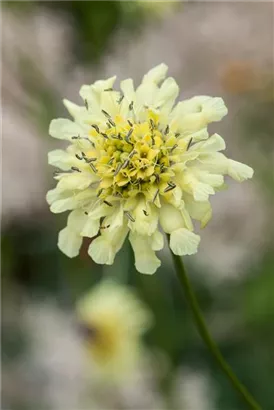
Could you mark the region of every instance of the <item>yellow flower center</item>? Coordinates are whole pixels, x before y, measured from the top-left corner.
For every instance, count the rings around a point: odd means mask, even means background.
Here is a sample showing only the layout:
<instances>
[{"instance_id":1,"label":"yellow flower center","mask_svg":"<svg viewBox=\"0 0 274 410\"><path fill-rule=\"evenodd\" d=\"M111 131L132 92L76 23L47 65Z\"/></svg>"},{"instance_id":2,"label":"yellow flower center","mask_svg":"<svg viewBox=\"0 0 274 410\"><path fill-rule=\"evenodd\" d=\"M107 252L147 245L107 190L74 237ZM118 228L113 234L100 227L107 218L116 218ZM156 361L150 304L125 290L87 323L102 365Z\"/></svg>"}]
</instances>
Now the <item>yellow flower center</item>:
<instances>
[{"instance_id":1,"label":"yellow flower center","mask_svg":"<svg viewBox=\"0 0 274 410\"><path fill-rule=\"evenodd\" d=\"M121 344L125 336L123 333L124 330L120 323L120 326L112 315L105 315L101 317L100 322L96 323L96 321L89 326L85 327L86 345L88 350L92 356L95 361L100 364L104 364L107 363L114 358L117 354L121 353Z\"/></svg>"},{"instance_id":2,"label":"yellow flower center","mask_svg":"<svg viewBox=\"0 0 274 410\"><path fill-rule=\"evenodd\" d=\"M174 175L173 166L177 163L180 156L187 148L185 142L178 140L177 135L170 131L169 126L162 127L159 123L159 115L147 109L147 117L144 121L134 122L134 118L125 119L118 115L114 118L104 111L107 127L103 132L98 125L93 124L89 135L93 145L92 149L86 152L84 158L91 167L91 171L96 173L100 179L97 190L97 196L108 204L107 199L111 197L129 198L141 193L145 194L152 202L156 202L158 195L168 195L177 185L171 180Z\"/></svg>"}]
</instances>

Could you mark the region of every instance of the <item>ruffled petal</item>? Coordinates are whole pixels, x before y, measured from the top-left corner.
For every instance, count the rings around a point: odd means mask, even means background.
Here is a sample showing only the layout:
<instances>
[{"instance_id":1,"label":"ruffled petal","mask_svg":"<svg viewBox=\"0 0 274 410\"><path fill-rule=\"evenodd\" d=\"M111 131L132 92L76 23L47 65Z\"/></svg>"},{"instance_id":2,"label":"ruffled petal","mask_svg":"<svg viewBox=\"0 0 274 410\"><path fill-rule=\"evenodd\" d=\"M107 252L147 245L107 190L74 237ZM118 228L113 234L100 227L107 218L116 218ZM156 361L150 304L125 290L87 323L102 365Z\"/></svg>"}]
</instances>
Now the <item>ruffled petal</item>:
<instances>
[{"instance_id":1,"label":"ruffled petal","mask_svg":"<svg viewBox=\"0 0 274 410\"><path fill-rule=\"evenodd\" d=\"M184 228L181 228L171 233L170 240L170 247L172 251L175 255L190 255L196 253L200 241L200 237L192 232Z\"/></svg>"},{"instance_id":2,"label":"ruffled petal","mask_svg":"<svg viewBox=\"0 0 274 410\"><path fill-rule=\"evenodd\" d=\"M76 123L67 119L59 118L60 119L55 119L51 121L49 129L49 134L53 137L59 139L69 140L70 141L73 136L82 136L84 131L83 128Z\"/></svg>"},{"instance_id":3,"label":"ruffled petal","mask_svg":"<svg viewBox=\"0 0 274 410\"><path fill-rule=\"evenodd\" d=\"M50 151L48 154L48 164L59 168L65 171L70 169L73 164L71 163L72 161L72 156L65 151L60 149L55 149L57 150Z\"/></svg>"},{"instance_id":4,"label":"ruffled petal","mask_svg":"<svg viewBox=\"0 0 274 410\"><path fill-rule=\"evenodd\" d=\"M68 228L73 231L79 235L86 223L88 218L84 211L80 209L75 209L69 214L67 224Z\"/></svg>"},{"instance_id":5,"label":"ruffled petal","mask_svg":"<svg viewBox=\"0 0 274 410\"><path fill-rule=\"evenodd\" d=\"M179 93L179 88L176 82L173 78L169 77L163 83L160 89L159 90L157 97L157 107L161 107L169 102L173 104L177 97Z\"/></svg>"},{"instance_id":6,"label":"ruffled petal","mask_svg":"<svg viewBox=\"0 0 274 410\"><path fill-rule=\"evenodd\" d=\"M143 235L150 235L157 229L158 221L158 213L157 209L153 204L149 206L146 204L145 200L140 200L135 208L132 212L133 217L135 221L133 222L129 220L128 225L133 232L137 232Z\"/></svg>"},{"instance_id":7,"label":"ruffled petal","mask_svg":"<svg viewBox=\"0 0 274 410\"><path fill-rule=\"evenodd\" d=\"M69 198L61 199L54 201L50 207L51 212L56 213L60 213L64 212L68 210L72 210L75 208L76 204L75 198L71 197L67 197Z\"/></svg>"},{"instance_id":8,"label":"ruffled petal","mask_svg":"<svg viewBox=\"0 0 274 410\"><path fill-rule=\"evenodd\" d=\"M100 220L95 220L90 218L89 217L80 233L81 236L92 238L93 237L98 233L100 226Z\"/></svg>"},{"instance_id":9,"label":"ruffled petal","mask_svg":"<svg viewBox=\"0 0 274 410\"><path fill-rule=\"evenodd\" d=\"M151 237L151 246L154 251L158 251L162 249L163 249L164 245L164 239L163 234L159 231L158 230L154 232Z\"/></svg>"},{"instance_id":10,"label":"ruffled petal","mask_svg":"<svg viewBox=\"0 0 274 410\"><path fill-rule=\"evenodd\" d=\"M128 228L125 222L121 227L115 230L111 231L107 229L101 232L101 236L95 239L91 244L89 248L88 252L95 262L101 264L112 264L114 260L116 254L121 248L123 244L128 232Z\"/></svg>"},{"instance_id":11,"label":"ruffled petal","mask_svg":"<svg viewBox=\"0 0 274 410\"><path fill-rule=\"evenodd\" d=\"M184 221L181 212L172 205L165 203L164 203L160 209L160 213L159 217L160 223L164 231L164 232L169 233L177 229L184 227Z\"/></svg>"},{"instance_id":12,"label":"ruffled petal","mask_svg":"<svg viewBox=\"0 0 274 410\"><path fill-rule=\"evenodd\" d=\"M186 207L191 217L196 220L200 221L201 225L201 228L204 228L210 220L212 216L212 210L211 205L209 201L200 201L198 202L193 199L190 195L186 195L185 201Z\"/></svg>"},{"instance_id":13,"label":"ruffled petal","mask_svg":"<svg viewBox=\"0 0 274 410\"><path fill-rule=\"evenodd\" d=\"M83 190L87 188L90 184L98 179L96 175L90 173L86 173L82 172L80 173L76 172L72 174L61 174L57 177L60 179L57 186L60 191L73 190L77 189L79 190Z\"/></svg>"},{"instance_id":14,"label":"ruffled petal","mask_svg":"<svg viewBox=\"0 0 274 410\"><path fill-rule=\"evenodd\" d=\"M205 141L199 142L191 147L190 146L190 151L209 152L223 151L226 147L224 139L218 134L215 133L209 138Z\"/></svg>"},{"instance_id":15,"label":"ruffled petal","mask_svg":"<svg viewBox=\"0 0 274 410\"><path fill-rule=\"evenodd\" d=\"M78 255L82 243L82 239L79 235L75 234L75 232L68 227L65 228L59 232L58 241L58 246L61 251L69 257L72 258Z\"/></svg>"},{"instance_id":16,"label":"ruffled petal","mask_svg":"<svg viewBox=\"0 0 274 410\"><path fill-rule=\"evenodd\" d=\"M115 253L113 248L109 242L102 236L97 237L99 238L94 239L88 249L88 253L95 262L99 264L105 264L109 265L113 264L115 256Z\"/></svg>"},{"instance_id":17,"label":"ruffled petal","mask_svg":"<svg viewBox=\"0 0 274 410\"><path fill-rule=\"evenodd\" d=\"M242 163L229 159L228 160L228 165L227 172L230 177L239 182L241 182L252 177L254 173L254 170L250 167Z\"/></svg>"},{"instance_id":18,"label":"ruffled petal","mask_svg":"<svg viewBox=\"0 0 274 410\"><path fill-rule=\"evenodd\" d=\"M142 82L143 83L152 82L156 84L156 85L165 78L168 67L163 63L159 64L159 65L148 71L148 73L144 75Z\"/></svg>"},{"instance_id":19,"label":"ruffled petal","mask_svg":"<svg viewBox=\"0 0 274 410\"><path fill-rule=\"evenodd\" d=\"M147 274L151 274L155 273L158 268L161 264L161 261L156 257L155 253L152 249L150 241L147 236L141 235L134 233L130 233L129 239L133 249L135 257L135 266L137 270L141 273Z\"/></svg>"},{"instance_id":20,"label":"ruffled petal","mask_svg":"<svg viewBox=\"0 0 274 410\"><path fill-rule=\"evenodd\" d=\"M208 123L213 122L219 121L226 115L227 115L228 111L222 98L218 97L211 98L210 96L203 104L203 106L202 110L207 119Z\"/></svg>"}]
</instances>

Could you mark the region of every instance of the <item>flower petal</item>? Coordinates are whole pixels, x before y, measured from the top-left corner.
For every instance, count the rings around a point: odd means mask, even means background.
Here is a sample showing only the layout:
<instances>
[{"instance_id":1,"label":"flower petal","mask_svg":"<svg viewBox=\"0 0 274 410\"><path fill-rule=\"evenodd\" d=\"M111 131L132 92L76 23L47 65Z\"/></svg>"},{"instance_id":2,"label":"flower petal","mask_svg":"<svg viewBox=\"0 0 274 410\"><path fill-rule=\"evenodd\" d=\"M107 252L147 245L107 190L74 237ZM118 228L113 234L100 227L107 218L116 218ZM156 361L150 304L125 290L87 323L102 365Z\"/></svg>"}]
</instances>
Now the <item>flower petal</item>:
<instances>
[{"instance_id":1,"label":"flower petal","mask_svg":"<svg viewBox=\"0 0 274 410\"><path fill-rule=\"evenodd\" d=\"M99 264L105 264L109 265L113 264L114 260L115 254L114 250L110 243L104 237L100 236L98 238L94 239L88 249L88 253L95 262Z\"/></svg>"},{"instance_id":2,"label":"flower petal","mask_svg":"<svg viewBox=\"0 0 274 410\"><path fill-rule=\"evenodd\" d=\"M228 167L227 172L230 177L231 177L235 180L241 182L247 179L252 178L254 172L252 168L247 165L244 164L230 159L228 159Z\"/></svg>"},{"instance_id":3,"label":"flower petal","mask_svg":"<svg viewBox=\"0 0 274 410\"><path fill-rule=\"evenodd\" d=\"M200 237L192 232L184 228L181 228L171 233L170 240L170 247L172 251L175 255L190 255L196 253L200 241Z\"/></svg>"},{"instance_id":4,"label":"flower petal","mask_svg":"<svg viewBox=\"0 0 274 410\"><path fill-rule=\"evenodd\" d=\"M206 117L208 121L208 122L219 121L226 115L227 115L228 111L222 98L218 97L209 97L209 99L203 103L203 112Z\"/></svg>"},{"instance_id":5,"label":"flower petal","mask_svg":"<svg viewBox=\"0 0 274 410\"><path fill-rule=\"evenodd\" d=\"M190 151L211 152L221 151L225 149L226 147L224 139L218 134L215 133L209 138L205 141L199 142L191 147L190 146Z\"/></svg>"},{"instance_id":6,"label":"flower petal","mask_svg":"<svg viewBox=\"0 0 274 410\"><path fill-rule=\"evenodd\" d=\"M68 227L65 228L59 232L58 241L58 246L61 251L69 257L72 258L78 255L82 242L82 238L74 232Z\"/></svg>"},{"instance_id":7,"label":"flower petal","mask_svg":"<svg viewBox=\"0 0 274 410\"><path fill-rule=\"evenodd\" d=\"M161 262L156 256L154 251L153 251L148 237L144 235L140 235L135 233L130 233L129 239L133 249L135 257L135 266L137 270L141 273L147 274L151 274L155 273L158 268L161 264Z\"/></svg>"},{"instance_id":8,"label":"flower petal","mask_svg":"<svg viewBox=\"0 0 274 410\"><path fill-rule=\"evenodd\" d=\"M163 249L164 245L164 239L163 234L159 231L158 230L154 232L151 237L151 246L154 251L158 251L162 249Z\"/></svg>"},{"instance_id":9,"label":"flower petal","mask_svg":"<svg viewBox=\"0 0 274 410\"><path fill-rule=\"evenodd\" d=\"M165 203L164 203L160 209L160 215L159 217L160 223L164 231L164 232L169 233L177 229L184 227L184 221L181 212L172 205Z\"/></svg>"},{"instance_id":10,"label":"flower petal","mask_svg":"<svg viewBox=\"0 0 274 410\"><path fill-rule=\"evenodd\" d=\"M157 84L165 78L168 67L163 63L158 65L152 69L148 71L148 73L144 75L142 82L143 83L152 82L156 84Z\"/></svg>"},{"instance_id":11,"label":"flower petal","mask_svg":"<svg viewBox=\"0 0 274 410\"><path fill-rule=\"evenodd\" d=\"M50 151L48 154L48 164L59 168L65 171L70 169L73 164L72 163L72 156L65 151L60 149L55 149L57 150Z\"/></svg>"},{"instance_id":12,"label":"flower petal","mask_svg":"<svg viewBox=\"0 0 274 410\"><path fill-rule=\"evenodd\" d=\"M49 134L53 137L59 139L71 140L71 137L81 135L79 136L83 135L83 128L74 122L67 119L59 118L60 119L55 119L51 121L49 129Z\"/></svg>"},{"instance_id":13,"label":"flower petal","mask_svg":"<svg viewBox=\"0 0 274 410\"><path fill-rule=\"evenodd\" d=\"M81 236L92 238L93 237L98 233L100 226L100 220L93 220L95 219L88 218L81 232L80 233Z\"/></svg>"}]
</instances>

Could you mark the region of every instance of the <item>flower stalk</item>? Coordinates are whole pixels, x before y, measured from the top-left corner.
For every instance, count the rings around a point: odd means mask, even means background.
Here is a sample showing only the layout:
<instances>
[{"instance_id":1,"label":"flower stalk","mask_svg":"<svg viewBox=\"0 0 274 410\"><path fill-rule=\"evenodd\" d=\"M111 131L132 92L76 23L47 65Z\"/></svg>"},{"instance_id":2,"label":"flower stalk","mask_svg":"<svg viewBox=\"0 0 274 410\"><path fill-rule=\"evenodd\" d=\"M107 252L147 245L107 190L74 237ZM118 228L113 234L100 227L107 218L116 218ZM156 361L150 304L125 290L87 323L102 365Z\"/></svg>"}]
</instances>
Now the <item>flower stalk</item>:
<instances>
[{"instance_id":1,"label":"flower stalk","mask_svg":"<svg viewBox=\"0 0 274 410\"><path fill-rule=\"evenodd\" d=\"M205 322L196 297L193 290L189 279L186 273L183 262L180 256L175 255L171 252L177 276L184 290L185 297L189 306L190 307L198 330L201 337L223 372L229 380L234 388L240 395L244 402L248 405L250 409L258 410L262 410L262 408L256 401L243 384L239 380L223 356L217 345L211 336Z\"/></svg>"}]
</instances>

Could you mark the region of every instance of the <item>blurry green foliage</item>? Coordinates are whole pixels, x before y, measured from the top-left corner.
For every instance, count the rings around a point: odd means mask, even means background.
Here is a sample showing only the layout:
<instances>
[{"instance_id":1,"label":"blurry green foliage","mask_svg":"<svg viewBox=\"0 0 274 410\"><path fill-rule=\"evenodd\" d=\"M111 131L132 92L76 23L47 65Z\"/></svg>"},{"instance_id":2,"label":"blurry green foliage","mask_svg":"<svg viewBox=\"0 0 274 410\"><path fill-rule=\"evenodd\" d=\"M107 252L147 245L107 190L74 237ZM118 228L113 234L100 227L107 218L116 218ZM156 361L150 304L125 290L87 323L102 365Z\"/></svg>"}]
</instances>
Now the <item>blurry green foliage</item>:
<instances>
[{"instance_id":1,"label":"blurry green foliage","mask_svg":"<svg viewBox=\"0 0 274 410\"><path fill-rule=\"evenodd\" d=\"M77 61L79 60L83 63L91 63L95 64L99 62L101 56L107 52L111 52L111 48L113 36L118 29L124 29L127 36L138 33L138 29L142 26L145 18L145 11L138 1L53 1L18 1L4 2L5 6L10 8L19 13L34 13L39 8L46 8L61 16L63 15L71 25L74 35L70 38L71 44L72 54Z\"/></svg>"}]
</instances>

